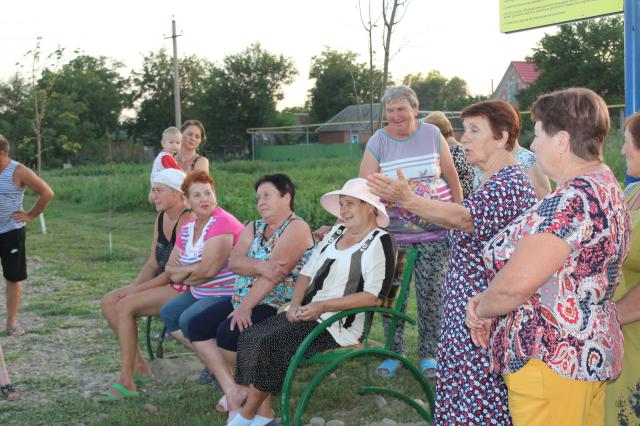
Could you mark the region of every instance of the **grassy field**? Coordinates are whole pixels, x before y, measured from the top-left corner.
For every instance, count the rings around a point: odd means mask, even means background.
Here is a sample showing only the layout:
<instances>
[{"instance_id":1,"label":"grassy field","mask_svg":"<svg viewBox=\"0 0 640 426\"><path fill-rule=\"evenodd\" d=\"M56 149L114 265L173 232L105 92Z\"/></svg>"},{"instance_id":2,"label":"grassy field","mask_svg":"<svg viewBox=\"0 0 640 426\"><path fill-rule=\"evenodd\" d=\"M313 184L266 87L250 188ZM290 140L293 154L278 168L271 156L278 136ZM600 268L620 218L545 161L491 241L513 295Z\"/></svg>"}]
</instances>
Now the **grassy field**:
<instances>
[{"instance_id":1,"label":"grassy field","mask_svg":"<svg viewBox=\"0 0 640 426\"><path fill-rule=\"evenodd\" d=\"M109 216L101 201L107 191L104 169L94 170L95 175L89 175L89 169L49 173L46 177L59 195L46 212L47 235L40 235L37 222L28 225L28 242L31 272L25 288L25 306L21 308L20 319L27 326L28 334L18 339L0 337L13 380L25 394L25 399L16 403L0 402L0 424L32 425L39 424L62 424L123 425L224 424L225 417L214 411L214 401L222 395L195 383L193 373L186 373L176 378L155 381L141 388L143 399L97 405L91 398L103 384L113 380L119 367L119 353L117 343L100 312L99 299L107 291L131 282L148 255L151 231L155 215L145 203L147 172L142 166L117 167L119 173L113 180L123 184L114 194L114 204L118 203L118 211ZM329 218L314 205L320 194L337 187L358 168L356 163L334 164L306 163L303 171L296 171L292 165L234 163L214 166L221 204L243 219L255 218L255 200L250 183L259 175L268 172L284 171L291 174L298 185L297 209L304 216L313 218L312 224L319 225ZM365 381L364 363L354 362L339 369L316 393L307 412L312 416L343 420L347 425L366 424L388 417L400 422L418 421L418 416L404 405L388 398L385 408L377 409L372 396L357 396L356 388ZM418 398L424 399L405 370L390 385L396 389L403 389ZM407 327L407 355L417 362L415 327ZM299 396L312 370L302 371L294 393ZM378 318L374 327L374 335L381 341L382 334ZM144 195L140 197L129 192L127 181ZM108 234L112 232L113 252L108 254ZM416 304L411 300L410 313L414 316ZM277 414L278 401L274 405Z\"/></svg>"}]
</instances>

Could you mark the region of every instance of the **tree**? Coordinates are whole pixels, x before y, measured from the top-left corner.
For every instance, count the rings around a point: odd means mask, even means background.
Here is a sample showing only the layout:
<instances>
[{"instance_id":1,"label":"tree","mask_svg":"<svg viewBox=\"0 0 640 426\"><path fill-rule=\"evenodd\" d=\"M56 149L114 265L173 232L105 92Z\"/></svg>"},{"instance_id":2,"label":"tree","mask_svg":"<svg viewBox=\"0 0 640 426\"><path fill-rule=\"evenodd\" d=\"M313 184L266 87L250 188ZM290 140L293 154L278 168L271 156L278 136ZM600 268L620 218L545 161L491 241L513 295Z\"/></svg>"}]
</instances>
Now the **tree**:
<instances>
[{"instance_id":1,"label":"tree","mask_svg":"<svg viewBox=\"0 0 640 426\"><path fill-rule=\"evenodd\" d=\"M531 56L527 57L527 61L535 63L540 73L539 77L530 87L519 92L516 96L521 108L528 108L539 95L555 90L578 86L590 88L602 96L609 103L619 103L624 101L624 57L623 22L620 17L610 17L562 25L556 34L546 35L541 39Z\"/></svg>"},{"instance_id":2,"label":"tree","mask_svg":"<svg viewBox=\"0 0 640 426\"><path fill-rule=\"evenodd\" d=\"M383 41L384 58L383 65L382 83L380 89L380 99L381 99L386 88L389 77L388 67L390 59L391 45L391 37L396 25L402 20L407 10L409 4L409 0L391 0L391 4L389 4L389 0L382 0L383 33L382 37ZM380 105L380 112L378 122L378 127L381 127L383 118L383 105Z\"/></svg>"},{"instance_id":3,"label":"tree","mask_svg":"<svg viewBox=\"0 0 640 426\"><path fill-rule=\"evenodd\" d=\"M259 43L254 43L241 53L225 56L222 68L213 68L206 82L206 90L203 97L203 115L210 143L215 145L248 144L249 139L246 133L246 128L267 126L271 125L276 116L276 103L284 97L282 89L284 85L291 83L297 71L292 60L281 55L274 54L262 48Z\"/></svg>"},{"instance_id":4,"label":"tree","mask_svg":"<svg viewBox=\"0 0 640 426\"><path fill-rule=\"evenodd\" d=\"M420 73L406 75L402 83L412 88L416 93L421 109L426 110L460 110L469 103L469 93L466 81L458 77L453 77L449 80L436 70L432 70L425 76Z\"/></svg>"},{"instance_id":5,"label":"tree","mask_svg":"<svg viewBox=\"0 0 640 426\"><path fill-rule=\"evenodd\" d=\"M310 92L310 114L312 122L324 122L346 107L353 104L360 103L364 100L369 100L371 96L369 69L366 64L357 62L358 55L352 51L340 52L327 48L319 55L313 57L309 77L311 79L315 79L315 83ZM383 73L377 69L373 69L374 93L379 93Z\"/></svg>"},{"instance_id":6,"label":"tree","mask_svg":"<svg viewBox=\"0 0 640 426\"><path fill-rule=\"evenodd\" d=\"M146 143L153 144L158 143L162 131L166 128L175 124L174 116L172 68L172 59L164 48L156 52L151 52L144 56L142 70L133 72L131 96L131 101L135 106L137 115L135 119L129 122L129 132L131 136ZM203 97L207 87L206 83L214 68L213 63L192 54L179 60L182 112L182 116L186 118L201 117L206 108L202 104Z\"/></svg>"},{"instance_id":7,"label":"tree","mask_svg":"<svg viewBox=\"0 0 640 426\"><path fill-rule=\"evenodd\" d=\"M32 121L33 112L30 97L31 89L29 84L21 74L17 72L6 82L0 82L0 133L6 136L12 143L12 157L23 163L34 166L33 162L35 159L35 144L30 143L33 132Z\"/></svg>"},{"instance_id":8,"label":"tree","mask_svg":"<svg viewBox=\"0 0 640 426\"><path fill-rule=\"evenodd\" d=\"M106 156L104 146L107 135L120 127L119 119L127 99L125 92L129 82L117 71L124 66L119 62L103 57L94 57L81 54L62 66L53 85L53 94L49 102L48 135L52 142L51 150L47 156L66 161L77 160L88 157L102 159Z\"/></svg>"}]
</instances>

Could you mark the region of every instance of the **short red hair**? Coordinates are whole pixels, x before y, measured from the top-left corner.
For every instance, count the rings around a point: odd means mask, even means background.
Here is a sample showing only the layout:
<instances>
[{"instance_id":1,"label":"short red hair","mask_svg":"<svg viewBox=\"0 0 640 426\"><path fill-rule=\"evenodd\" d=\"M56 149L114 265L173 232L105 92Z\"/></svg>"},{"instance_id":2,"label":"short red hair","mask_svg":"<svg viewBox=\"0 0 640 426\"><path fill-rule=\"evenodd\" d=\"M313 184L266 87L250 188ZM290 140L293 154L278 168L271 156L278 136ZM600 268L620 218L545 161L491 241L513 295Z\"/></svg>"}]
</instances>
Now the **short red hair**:
<instances>
[{"instance_id":1,"label":"short red hair","mask_svg":"<svg viewBox=\"0 0 640 426\"><path fill-rule=\"evenodd\" d=\"M190 186L194 183L199 183L210 184L215 193L215 184L213 179L207 172L200 170L195 170L197 171L190 172L185 178L182 184L181 188L185 196L185 197L189 197L189 192Z\"/></svg>"}]
</instances>

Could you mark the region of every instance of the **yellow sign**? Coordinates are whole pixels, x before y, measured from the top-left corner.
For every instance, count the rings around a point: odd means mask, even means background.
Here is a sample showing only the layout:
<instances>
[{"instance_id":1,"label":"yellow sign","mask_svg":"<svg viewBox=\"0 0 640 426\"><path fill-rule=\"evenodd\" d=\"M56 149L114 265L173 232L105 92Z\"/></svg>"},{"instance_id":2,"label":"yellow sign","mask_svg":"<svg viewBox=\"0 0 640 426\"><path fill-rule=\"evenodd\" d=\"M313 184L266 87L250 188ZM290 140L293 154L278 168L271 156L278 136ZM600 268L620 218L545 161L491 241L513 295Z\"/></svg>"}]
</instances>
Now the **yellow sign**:
<instances>
[{"instance_id":1,"label":"yellow sign","mask_svg":"<svg viewBox=\"0 0 640 426\"><path fill-rule=\"evenodd\" d=\"M500 0L500 31L506 33L539 27L553 25L605 15L623 12L623 0Z\"/></svg>"}]
</instances>

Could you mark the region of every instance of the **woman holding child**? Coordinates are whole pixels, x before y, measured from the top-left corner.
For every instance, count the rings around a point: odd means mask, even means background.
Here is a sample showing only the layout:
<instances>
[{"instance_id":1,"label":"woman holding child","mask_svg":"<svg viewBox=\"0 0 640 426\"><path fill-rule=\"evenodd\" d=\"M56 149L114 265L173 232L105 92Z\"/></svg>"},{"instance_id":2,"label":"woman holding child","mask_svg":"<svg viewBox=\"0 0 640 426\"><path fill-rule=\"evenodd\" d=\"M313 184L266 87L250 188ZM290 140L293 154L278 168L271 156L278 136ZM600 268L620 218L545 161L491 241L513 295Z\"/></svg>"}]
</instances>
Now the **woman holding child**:
<instances>
[{"instance_id":1,"label":"woman holding child","mask_svg":"<svg viewBox=\"0 0 640 426\"><path fill-rule=\"evenodd\" d=\"M204 126L199 120L186 120L181 127L182 135L182 141L176 159L181 169L188 173L197 170L201 170L209 173L209 160L204 156L199 155L197 151L202 142L206 142L206 134Z\"/></svg>"},{"instance_id":2,"label":"woman holding child","mask_svg":"<svg viewBox=\"0 0 640 426\"><path fill-rule=\"evenodd\" d=\"M364 179L358 178L347 181L342 189L325 194L320 201L324 208L342 221L329 232L318 246L296 280L294 293L288 311L267 319L250 327L239 337L235 393L242 396L241 400L246 399L239 412L228 424L233 426L266 425L273 421L271 414L270 395L281 389L289 362L303 340L320 323L338 312L359 307L379 306L390 290L395 269L396 249L392 237L383 229L390 223L384 206L377 197L371 194ZM364 332L365 314L356 314L332 325L318 336L308 351L308 355L343 346L353 345L360 341Z\"/></svg>"},{"instance_id":3,"label":"woman holding child","mask_svg":"<svg viewBox=\"0 0 640 426\"><path fill-rule=\"evenodd\" d=\"M237 391L233 376L236 363L237 340L240 332L250 326L276 314L278 309L292 298L294 281L310 255L314 245L310 228L294 211L295 188L288 176L281 174L263 176L255 184L258 211L261 218L246 226L231 254L230 267L238 276L235 281L233 297L210 306L191 318L186 327L187 333L197 354L209 370L213 373L225 394L216 408L221 411L229 410L233 414L239 409L243 399Z\"/></svg>"}]
</instances>

